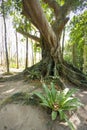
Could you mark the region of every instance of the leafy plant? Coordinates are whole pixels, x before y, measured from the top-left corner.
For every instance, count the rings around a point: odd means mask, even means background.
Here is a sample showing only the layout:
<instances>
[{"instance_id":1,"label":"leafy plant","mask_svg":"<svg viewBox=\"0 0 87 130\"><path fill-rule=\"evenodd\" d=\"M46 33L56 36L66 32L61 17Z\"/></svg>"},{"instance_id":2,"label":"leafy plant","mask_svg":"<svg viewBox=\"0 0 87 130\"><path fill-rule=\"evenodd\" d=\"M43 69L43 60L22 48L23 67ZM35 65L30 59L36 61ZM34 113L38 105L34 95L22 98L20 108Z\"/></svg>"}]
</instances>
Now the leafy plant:
<instances>
[{"instance_id":1,"label":"leafy plant","mask_svg":"<svg viewBox=\"0 0 87 130\"><path fill-rule=\"evenodd\" d=\"M34 79L32 80L36 79L40 79L40 73L36 71L35 71L31 70L33 71L29 71L29 73L27 77L27 78Z\"/></svg>"},{"instance_id":2,"label":"leafy plant","mask_svg":"<svg viewBox=\"0 0 87 130\"><path fill-rule=\"evenodd\" d=\"M41 105L45 106L51 109L52 111L51 116L53 121L54 120L55 120L59 112L59 115L61 120L65 120L68 124L71 129L72 130L74 130L74 126L72 124L69 120L67 114L66 116L66 111L68 111L76 109L80 106L82 105L79 99L75 97L72 96L72 94L73 94L78 90L76 89L70 89L70 90L67 88L63 89L65 90L57 91L53 83L52 82L49 88L46 84L43 84L44 92L44 93L37 92L33 93L35 94L39 97L41 101Z\"/></svg>"}]
</instances>

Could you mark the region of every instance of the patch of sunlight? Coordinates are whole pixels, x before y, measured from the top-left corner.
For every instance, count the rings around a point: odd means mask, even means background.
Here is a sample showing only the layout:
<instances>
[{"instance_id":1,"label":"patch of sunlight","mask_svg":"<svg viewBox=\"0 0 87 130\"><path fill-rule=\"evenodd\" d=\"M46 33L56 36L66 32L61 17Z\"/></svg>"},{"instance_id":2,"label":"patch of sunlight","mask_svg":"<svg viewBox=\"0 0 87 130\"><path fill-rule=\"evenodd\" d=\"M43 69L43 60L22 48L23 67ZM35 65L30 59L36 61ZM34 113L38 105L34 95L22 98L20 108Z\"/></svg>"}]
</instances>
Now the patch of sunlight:
<instances>
[{"instance_id":1,"label":"patch of sunlight","mask_svg":"<svg viewBox=\"0 0 87 130\"><path fill-rule=\"evenodd\" d=\"M87 94L87 91L83 91L84 94Z\"/></svg>"},{"instance_id":2,"label":"patch of sunlight","mask_svg":"<svg viewBox=\"0 0 87 130\"><path fill-rule=\"evenodd\" d=\"M85 96L83 94L79 94L80 98L81 97Z\"/></svg>"},{"instance_id":3,"label":"patch of sunlight","mask_svg":"<svg viewBox=\"0 0 87 130\"><path fill-rule=\"evenodd\" d=\"M11 89L7 91L3 92L3 94L7 94L12 92L16 89L14 88L12 89Z\"/></svg>"},{"instance_id":4,"label":"patch of sunlight","mask_svg":"<svg viewBox=\"0 0 87 130\"><path fill-rule=\"evenodd\" d=\"M0 85L0 88L4 87L4 85Z\"/></svg>"},{"instance_id":5,"label":"patch of sunlight","mask_svg":"<svg viewBox=\"0 0 87 130\"><path fill-rule=\"evenodd\" d=\"M77 129L81 122L81 121L77 114L75 112L70 119L70 120L73 124L75 128L76 129Z\"/></svg>"},{"instance_id":6,"label":"patch of sunlight","mask_svg":"<svg viewBox=\"0 0 87 130\"><path fill-rule=\"evenodd\" d=\"M84 107L87 112L87 105Z\"/></svg>"}]
</instances>

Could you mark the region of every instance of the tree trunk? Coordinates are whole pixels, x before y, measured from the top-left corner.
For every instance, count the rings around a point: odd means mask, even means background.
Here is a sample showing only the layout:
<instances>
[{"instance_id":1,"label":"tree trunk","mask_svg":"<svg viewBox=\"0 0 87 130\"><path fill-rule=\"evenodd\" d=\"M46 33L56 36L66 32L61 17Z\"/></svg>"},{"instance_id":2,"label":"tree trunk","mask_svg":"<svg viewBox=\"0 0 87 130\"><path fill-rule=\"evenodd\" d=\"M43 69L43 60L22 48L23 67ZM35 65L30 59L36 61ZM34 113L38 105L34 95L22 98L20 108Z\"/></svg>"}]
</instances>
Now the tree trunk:
<instances>
[{"instance_id":1,"label":"tree trunk","mask_svg":"<svg viewBox=\"0 0 87 130\"><path fill-rule=\"evenodd\" d=\"M62 41L62 61L63 59L64 47L65 35L65 28L64 28L63 32L62 36L63 34Z\"/></svg>"},{"instance_id":2,"label":"tree trunk","mask_svg":"<svg viewBox=\"0 0 87 130\"><path fill-rule=\"evenodd\" d=\"M26 59L25 68L29 67L28 66L28 37L26 37Z\"/></svg>"},{"instance_id":3,"label":"tree trunk","mask_svg":"<svg viewBox=\"0 0 87 130\"><path fill-rule=\"evenodd\" d=\"M72 52L72 61L74 66L78 66L76 64L77 55L76 57L76 44L72 44L74 45L71 47L73 47Z\"/></svg>"},{"instance_id":4,"label":"tree trunk","mask_svg":"<svg viewBox=\"0 0 87 130\"><path fill-rule=\"evenodd\" d=\"M0 65L3 65L2 58L2 50L0 56L1 57L1 61Z\"/></svg>"},{"instance_id":5,"label":"tree trunk","mask_svg":"<svg viewBox=\"0 0 87 130\"><path fill-rule=\"evenodd\" d=\"M41 37L41 41L42 55L42 60L44 65L45 65L43 69L42 70L42 76L44 76L55 75L53 74L54 72L53 73L54 68L54 61L52 55L51 57L51 53L49 47L49 45L48 47L46 41L43 37L42 35Z\"/></svg>"},{"instance_id":6,"label":"tree trunk","mask_svg":"<svg viewBox=\"0 0 87 130\"><path fill-rule=\"evenodd\" d=\"M17 32L15 33L16 37L16 54L17 58L16 60L17 70L19 67L19 61L18 48L18 41Z\"/></svg>"},{"instance_id":7,"label":"tree trunk","mask_svg":"<svg viewBox=\"0 0 87 130\"><path fill-rule=\"evenodd\" d=\"M83 71L86 75L87 71L87 44L84 44L84 49L83 56L84 62L83 67Z\"/></svg>"},{"instance_id":8,"label":"tree trunk","mask_svg":"<svg viewBox=\"0 0 87 130\"><path fill-rule=\"evenodd\" d=\"M4 28L5 41L5 45L6 57L6 61L7 69L7 73L9 73L9 60L8 55L7 42L7 36L6 23L5 15L4 4L4 0L2 0L2 4L3 14Z\"/></svg>"},{"instance_id":9,"label":"tree trunk","mask_svg":"<svg viewBox=\"0 0 87 130\"><path fill-rule=\"evenodd\" d=\"M32 65L34 65L34 54L33 47L33 43L31 39L32 48L31 46L32 52Z\"/></svg>"}]
</instances>

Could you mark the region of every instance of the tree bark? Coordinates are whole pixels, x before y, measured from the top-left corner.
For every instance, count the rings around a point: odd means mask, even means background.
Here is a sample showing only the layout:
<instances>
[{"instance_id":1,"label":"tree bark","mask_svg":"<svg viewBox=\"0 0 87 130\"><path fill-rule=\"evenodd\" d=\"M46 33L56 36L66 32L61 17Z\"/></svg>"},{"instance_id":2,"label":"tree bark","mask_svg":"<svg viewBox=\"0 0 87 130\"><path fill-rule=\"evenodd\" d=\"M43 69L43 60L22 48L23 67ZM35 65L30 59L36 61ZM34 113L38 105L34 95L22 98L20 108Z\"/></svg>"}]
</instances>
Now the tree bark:
<instances>
[{"instance_id":1,"label":"tree bark","mask_svg":"<svg viewBox=\"0 0 87 130\"><path fill-rule=\"evenodd\" d=\"M28 66L28 37L26 37L26 61L25 68L29 67Z\"/></svg>"},{"instance_id":2,"label":"tree bark","mask_svg":"<svg viewBox=\"0 0 87 130\"><path fill-rule=\"evenodd\" d=\"M84 62L83 67L83 71L86 75L87 71L87 44L84 44L84 49L83 56Z\"/></svg>"},{"instance_id":3,"label":"tree bark","mask_svg":"<svg viewBox=\"0 0 87 130\"><path fill-rule=\"evenodd\" d=\"M71 47L73 47L72 52L72 57L73 65L76 66L76 56L77 58L76 53L76 44L72 44L74 45Z\"/></svg>"},{"instance_id":4,"label":"tree bark","mask_svg":"<svg viewBox=\"0 0 87 130\"><path fill-rule=\"evenodd\" d=\"M17 60L16 58L17 70L19 67L19 61L18 48L18 42L17 31L16 33L16 52Z\"/></svg>"},{"instance_id":5,"label":"tree bark","mask_svg":"<svg viewBox=\"0 0 87 130\"><path fill-rule=\"evenodd\" d=\"M30 34L26 31L26 32L22 30L18 30L17 28L17 32L18 32L24 36L36 41L36 42L40 42L40 38Z\"/></svg>"},{"instance_id":6,"label":"tree bark","mask_svg":"<svg viewBox=\"0 0 87 130\"><path fill-rule=\"evenodd\" d=\"M3 16L4 25L4 29L5 41L5 46L6 58L7 71L8 74L9 72L9 60L8 55L7 42L7 35L6 24L5 13L4 4L4 0L2 0L2 4Z\"/></svg>"},{"instance_id":7,"label":"tree bark","mask_svg":"<svg viewBox=\"0 0 87 130\"><path fill-rule=\"evenodd\" d=\"M64 47L65 35L65 27L63 31L62 44L62 62L63 60Z\"/></svg>"}]
</instances>

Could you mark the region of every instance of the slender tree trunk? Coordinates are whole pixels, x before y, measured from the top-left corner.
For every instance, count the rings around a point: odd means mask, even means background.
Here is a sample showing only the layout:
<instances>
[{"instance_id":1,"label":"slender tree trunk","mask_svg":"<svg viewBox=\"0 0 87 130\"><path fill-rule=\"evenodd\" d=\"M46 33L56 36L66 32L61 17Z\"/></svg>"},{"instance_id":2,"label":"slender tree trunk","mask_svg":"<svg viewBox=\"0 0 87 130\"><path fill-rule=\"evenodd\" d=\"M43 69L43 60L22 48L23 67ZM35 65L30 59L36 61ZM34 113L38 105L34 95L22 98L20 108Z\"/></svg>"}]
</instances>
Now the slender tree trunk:
<instances>
[{"instance_id":1,"label":"slender tree trunk","mask_svg":"<svg viewBox=\"0 0 87 130\"><path fill-rule=\"evenodd\" d=\"M34 64L36 64L36 49L35 47L34 54Z\"/></svg>"},{"instance_id":2,"label":"slender tree trunk","mask_svg":"<svg viewBox=\"0 0 87 130\"><path fill-rule=\"evenodd\" d=\"M76 66L76 44L73 44L72 55L72 57L73 65Z\"/></svg>"},{"instance_id":3,"label":"slender tree trunk","mask_svg":"<svg viewBox=\"0 0 87 130\"><path fill-rule=\"evenodd\" d=\"M2 26L1 31L2 37L1 50L1 65L4 65L4 61L3 63L4 57L4 47L3 42L4 44L3 37L3 21L1 25Z\"/></svg>"},{"instance_id":4,"label":"slender tree trunk","mask_svg":"<svg viewBox=\"0 0 87 130\"><path fill-rule=\"evenodd\" d=\"M28 66L28 37L26 37L26 59L25 68L29 67Z\"/></svg>"},{"instance_id":5,"label":"slender tree trunk","mask_svg":"<svg viewBox=\"0 0 87 130\"><path fill-rule=\"evenodd\" d=\"M64 46L65 34L65 27L63 31L62 43L62 62L63 60L63 56L64 50Z\"/></svg>"},{"instance_id":6,"label":"slender tree trunk","mask_svg":"<svg viewBox=\"0 0 87 130\"><path fill-rule=\"evenodd\" d=\"M2 50L1 52L1 63L0 64L3 65L2 60Z\"/></svg>"},{"instance_id":7,"label":"slender tree trunk","mask_svg":"<svg viewBox=\"0 0 87 130\"><path fill-rule=\"evenodd\" d=\"M34 65L34 54L33 47L33 43L31 39L32 47L32 65Z\"/></svg>"},{"instance_id":8,"label":"slender tree trunk","mask_svg":"<svg viewBox=\"0 0 87 130\"><path fill-rule=\"evenodd\" d=\"M9 60L8 55L7 42L7 35L6 22L5 15L4 4L4 0L2 0L2 4L3 12L3 17L4 25L4 29L5 41L5 45L6 57L6 61L7 69L7 73L9 73Z\"/></svg>"},{"instance_id":9,"label":"slender tree trunk","mask_svg":"<svg viewBox=\"0 0 87 130\"><path fill-rule=\"evenodd\" d=\"M18 48L18 42L17 31L16 33L16 50L17 60L16 58L17 70L19 67L19 61Z\"/></svg>"},{"instance_id":10,"label":"slender tree trunk","mask_svg":"<svg viewBox=\"0 0 87 130\"><path fill-rule=\"evenodd\" d=\"M87 71L87 44L84 44L84 49L83 56L84 62L83 67L83 71L86 75Z\"/></svg>"}]
</instances>

